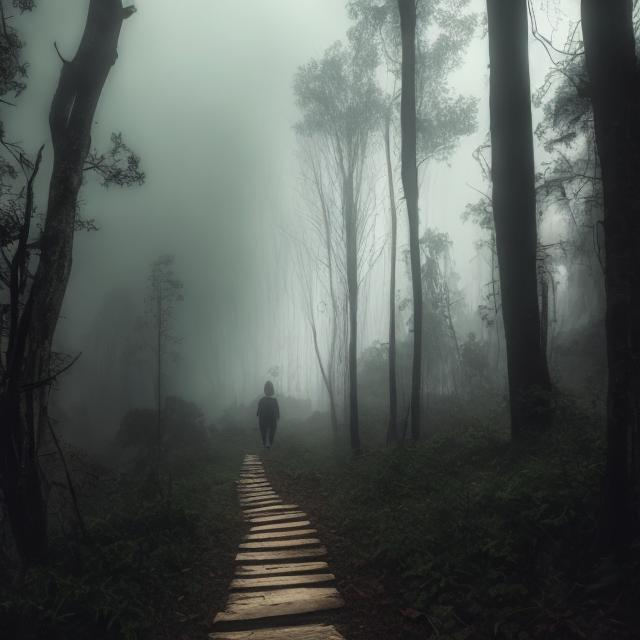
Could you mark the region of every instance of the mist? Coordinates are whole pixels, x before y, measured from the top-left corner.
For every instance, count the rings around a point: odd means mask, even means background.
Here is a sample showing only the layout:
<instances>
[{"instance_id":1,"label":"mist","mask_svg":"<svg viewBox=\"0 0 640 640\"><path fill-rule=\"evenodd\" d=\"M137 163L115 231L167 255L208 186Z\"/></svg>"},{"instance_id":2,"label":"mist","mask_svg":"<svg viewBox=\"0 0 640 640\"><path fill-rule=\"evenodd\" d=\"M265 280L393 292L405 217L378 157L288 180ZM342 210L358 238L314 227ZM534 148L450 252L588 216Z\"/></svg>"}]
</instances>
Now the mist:
<instances>
[{"instance_id":1,"label":"mist","mask_svg":"<svg viewBox=\"0 0 640 640\"><path fill-rule=\"evenodd\" d=\"M129 576L107 593L126 615L106 611L103 600L80 602L72 580L61 605L47 601L40 611L66 611L68 621L18 611L13 591L6 606L15 637L150 637L158 628L185 639L255 628L234 618L234 593L251 594L263 583L235 588L233 558L250 508L265 508L312 526L298 546L337 549L316 585L278 584L272 589L327 589L335 616L309 618L332 626L336 638L586 637L591 583L602 614L595 638L608 638L616 615L632 638L638 525L638 426L637 183L639 129L637 79L638 4L604 15L592 2L468 0L136 0L135 11L119 0L2 0L0 138L0 417L4 426L0 524L0 563L26 601L37 601L39 567L95 585L111 584L109 555L141 570L146 582L137 593ZM300 622L285 606L264 628ZM252 554L263 530L251 529L238 552ZM92 536L102 546L100 565L90 567ZM209 555L189 582L197 551ZM179 615L161 600L165 596L185 605ZM173 588L154 583L159 575L173 575ZM286 546L267 536L267 554ZM467 592L451 576L466 576ZM150 533L134 537L147 521Z\"/></svg>"}]
</instances>

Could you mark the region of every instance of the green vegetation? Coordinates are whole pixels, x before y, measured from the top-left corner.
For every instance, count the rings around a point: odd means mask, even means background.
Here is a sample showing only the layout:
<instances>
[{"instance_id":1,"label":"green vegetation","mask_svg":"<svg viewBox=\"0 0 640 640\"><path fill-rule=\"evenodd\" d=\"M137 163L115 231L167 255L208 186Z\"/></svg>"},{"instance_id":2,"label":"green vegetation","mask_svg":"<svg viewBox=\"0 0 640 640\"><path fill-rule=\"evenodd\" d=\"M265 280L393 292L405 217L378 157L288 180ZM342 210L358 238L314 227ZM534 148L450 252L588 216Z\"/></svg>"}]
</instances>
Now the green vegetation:
<instances>
[{"instance_id":1,"label":"green vegetation","mask_svg":"<svg viewBox=\"0 0 640 640\"><path fill-rule=\"evenodd\" d=\"M234 483L237 476L244 447L242 432L213 434L206 446L188 447L174 451L168 463L167 476L171 478L170 488L161 499L149 488L149 466L141 453L126 471L115 472L93 466L86 476L91 482L80 487L80 501L89 540L82 541L78 532L54 530L47 561L30 569L17 586L4 581L0 587L0 628L7 638L85 639L117 638L202 637L209 627L214 614L224 600L232 571L234 552L239 540L241 520ZM6 558L0 572L8 576L9 563ZM65 528L74 519L65 513Z\"/></svg>"},{"instance_id":2,"label":"green vegetation","mask_svg":"<svg viewBox=\"0 0 640 640\"><path fill-rule=\"evenodd\" d=\"M332 557L332 565L355 618L348 628L348 638L384 637L461 639L494 638L526 640L537 638L630 638L638 623L630 618L640 593L640 553L620 566L597 556L598 497L604 466L604 445L596 425L573 407L559 407L558 425L534 446L515 450L508 442L508 431L467 427L434 436L418 447L376 450L354 458L338 455L318 439L283 432L269 464L275 487L286 498L295 496L317 522Z\"/></svg>"}]
</instances>

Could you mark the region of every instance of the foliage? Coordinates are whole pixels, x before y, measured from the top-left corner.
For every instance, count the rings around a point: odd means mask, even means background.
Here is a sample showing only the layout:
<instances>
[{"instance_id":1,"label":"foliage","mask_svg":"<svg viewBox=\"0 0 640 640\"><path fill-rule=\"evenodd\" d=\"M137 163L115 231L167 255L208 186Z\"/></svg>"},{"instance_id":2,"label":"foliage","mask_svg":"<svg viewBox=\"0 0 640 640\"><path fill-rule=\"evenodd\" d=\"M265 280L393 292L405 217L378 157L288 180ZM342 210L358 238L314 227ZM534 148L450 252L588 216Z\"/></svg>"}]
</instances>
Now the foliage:
<instances>
[{"instance_id":1,"label":"foliage","mask_svg":"<svg viewBox=\"0 0 640 640\"><path fill-rule=\"evenodd\" d=\"M193 403L176 396L169 396L164 399L163 408L163 429L166 446L174 450L181 447L205 445L208 437L208 433L202 411ZM123 416L119 429L116 435L116 442L119 447L135 447L143 449L152 447L155 442L157 425L157 409L132 409Z\"/></svg>"},{"instance_id":2,"label":"foliage","mask_svg":"<svg viewBox=\"0 0 640 640\"><path fill-rule=\"evenodd\" d=\"M446 1L438 0L430 0L417 3L417 23L418 33L416 55L418 161L423 162L431 159L444 160L452 154L460 138L476 130L477 99L471 97L452 94L448 81L449 74L460 65L465 50L476 28L477 16L468 11L469 0ZM376 47L387 68L396 78L400 78L401 42L397 0L349 0L348 5L349 16L356 22L349 32L350 41L357 43L366 42L368 46Z\"/></svg>"},{"instance_id":3,"label":"foliage","mask_svg":"<svg viewBox=\"0 0 640 640\"><path fill-rule=\"evenodd\" d=\"M601 563L595 549L598 497L604 462L604 446L589 416L562 400L558 409L558 423L550 437L533 448L518 451L508 447L506 433L490 428L452 431L416 448L371 451L355 459L339 459L298 442L283 452L274 451L271 472L276 474L274 485L283 491L310 505L308 510L324 527L321 534L332 550L336 572L352 608L369 607L368 633L385 613L371 612L371 597L393 607L396 616L412 619L411 628L404 622L402 638L438 637L442 639L487 638L527 640L537 638L632 638L633 608L640 592L638 556L616 571ZM366 576L377 586L376 595L363 593L354 576ZM375 637L392 637L391 633L379 630Z\"/></svg>"},{"instance_id":4,"label":"foliage","mask_svg":"<svg viewBox=\"0 0 640 640\"><path fill-rule=\"evenodd\" d=\"M76 638L144 638L167 634L173 637L204 635L209 627L211 612L222 605L232 570L233 553L237 543L240 518L234 484L240 465L241 450L238 442L220 439L206 446L191 447L171 456L172 490L171 501L159 500L146 490L147 473L145 461L137 460L132 470L118 473L95 470L98 476L93 489L80 495L90 542L82 542L69 533L58 532L52 541L49 558L45 564L31 568L18 588L3 580L0 586L0 627L12 637L28 640L39 638L72 640Z\"/></svg>"}]
</instances>

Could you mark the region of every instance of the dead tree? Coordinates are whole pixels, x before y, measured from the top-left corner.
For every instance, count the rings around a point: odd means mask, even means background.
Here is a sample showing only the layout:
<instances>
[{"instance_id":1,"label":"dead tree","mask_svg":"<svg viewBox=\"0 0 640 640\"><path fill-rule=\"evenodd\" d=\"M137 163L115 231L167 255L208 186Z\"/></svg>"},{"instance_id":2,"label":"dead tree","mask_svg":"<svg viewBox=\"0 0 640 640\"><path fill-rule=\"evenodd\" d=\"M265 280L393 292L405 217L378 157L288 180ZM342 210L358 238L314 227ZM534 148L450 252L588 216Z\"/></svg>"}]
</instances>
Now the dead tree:
<instances>
[{"instance_id":1,"label":"dead tree","mask_svg":"<svg viewBox=\"0 0 640 640\"><path fill-rule=\"evenodd\" d=\"M39 259L26 300L14 325L0 404L0 474L5 502L14 538L21 558L28 563L42 558L46 550L47 532L47 509L37 457L38 444L48 425L47 403L50 386L56 375L52 344L71 269L74 232L77 219L78 194L82 184L85 165L90 150L91 130L100 96L110 70L117 58L117 47L122 24L134 11L133 7L124 8L121 0L91 0L85 28L76 56L71 60L65 60L51 107L49 118L54 156L46 217L39 245Z\"/></svg>"}]
</instances>

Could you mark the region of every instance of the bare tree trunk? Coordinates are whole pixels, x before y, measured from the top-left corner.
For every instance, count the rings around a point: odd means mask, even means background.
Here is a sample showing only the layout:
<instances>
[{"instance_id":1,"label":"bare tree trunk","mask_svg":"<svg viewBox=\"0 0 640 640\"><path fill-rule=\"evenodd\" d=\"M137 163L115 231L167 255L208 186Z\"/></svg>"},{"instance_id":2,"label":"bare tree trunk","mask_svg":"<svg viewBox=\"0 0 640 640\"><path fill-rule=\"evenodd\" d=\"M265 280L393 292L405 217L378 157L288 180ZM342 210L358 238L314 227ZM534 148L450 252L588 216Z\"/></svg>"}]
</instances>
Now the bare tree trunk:
<instances>
[{"instance_id":1,"label":"bare tree trunk","mask_svg":"<svg viewBox=\"0 0 640 640\"><path fill-rule=\"evenodd\" d=\"M416 150L417 142L416 109L415 47L416 33L416 11L415 0L398 0L402 41L402 81L401 104L402 162L402 179L409 224L409 242L413 298L413 351L411 397L411 434L414 441L419 440L421 425L422 349L422 319L423 315L419 236L418 186Z\"/></svg>"},{"instance_id":2,"label":"bare tree trunk","mask_svg":"<svg viewBox=\"0 0 640 640\"><path fill-rule=\"evenodd\" d=\"M605 541L619 551L623 551L638 531L638 447L640 380L640 196L637 179L640 174L640 125L637 120L640 107L640 93L633 19L633 8L631 0L603 3L593 0L581 0L582 24L587 67L590 79L596 138L602 173L604 202L606 320L608 375L607 418L607 460L605 482L605 511L602 526Z\"/></svg>"},{"instance_id":3,"label":"bare tree trunk","mask_svg":"<svg viewBox=\"0 0 640 640\"><path fill-rule=\"evenodd\" d=\"M7 386L0 405L1 443L0 474L10 522L19 553L26 563L42 558L46 550L47 530L46 500L43 493L37 456L38 443L48 424L47 406L48 388L52 379L52 343L71 269L73 242L78 196L82 183L83 171L90 144L91 128L104 83L117 57L117 45L123 20L133 13L133 8L124 9L121 0L91 0L85 29L75 59L64 62L57 89L52 102L49 119L54 153L54 162L49 191L48 207L40 244L40 258L19 324L13 346Z\"/></svg>"},{"instance_id":4,"label":"bare tree trunk","mask_svg":"<svg viewBox=\"0 0 640 640\"><path fill-rule=\"evenodd\" d=\"M323 364L318 342L316 326L312 317L311 324L312 334L315 353L323 381L329 397L330 409L330 414L332 426L332 432L335 442L337 439L337 426L338 422L334 391L328 374Z\"/></svg>"},{"instance_id":5,"label":"bare tree trunk","mask_svg":"<svg viewBox=\"0 0 640 640\"><path fill-rule=\"evenodd\" d=\"M385 120L384 139L388 184L391 225L390 276L389 303L389 345L388 356L389 378L389 420L387 436L387 443L396 443L398 439L397 410L398 401L397 396L397 360L396 337L396 299L395 295L396 283L397 224L397 214L390 144L391 106Z\"/></svg>"},{"instance_id":6,"label":"bare tree trunk","mask_svg":"<svg viewBox=\"0 0 640 640\"><path fill-rule=\"evenodd\" d=\"M343 193L343 203L345 224L347 285L349 313L349 336L348 359L349 389L349 416L351 449L358 452L360 448L358 403L357 370L357 344L358 322L358 279L357 266L358 262L357 247L357 231L356 206L354 192L354 177L350 168L344 176Z\"/></svg>"},{"instance_id":7,"label":"bare tree trunk","mask_svg":"<svg viewBox=\"0 0 640 640\"><path fill-rule=\"evenodd\" d=\"M487 0L490 62L490 101L492 156L493 206L501 289L502 307L506 342L512 437L517 438L548 422L548 393L550 389L549 373L542 353L537 285L537 239L535 185L528 49L527 0Z\"/></svg>"},{"instance_id":8,"label":"bare tree trunk","mask_svg":"<svg viewBox=\"0 0 640 640\"><path fill-rule=\"evenodd\" d=\"M162 352L163 346L162 342L163 322L162 282L157 282L156 304L157 324L157 343L156 347L157 351L157 408L156 461L156 471L159 479L159 474L162 443Z\"/></svg>"},{"instance_id":9,"label":"bare tree trunk","mask_svg":"<svg viewBox=\"0 0 640 640\"><path fill-rule=\"evenodd\" d=\"M326 384L329 396L333 438L336 442L338 438L338 424L337 411L335 399L335 385L336 359L338 332L338 305L335 287L334 274L333 253L329 215L323 198L322 206L323 220L325 239L325 248L327 256L327 263L329 282L329 289L331 301L332 313L331 340L329 356L327 367ZM319 191L322 187L318 185ZM320 179L316 176L316 180Z\"/></svg>"},{"instance_id":10,"label":"bare tree trunk","mask_svg":"<svg viewBox=\"0 0 640 640\"><path fill-rule=\"evenodd\" d=\"M549 289L548 276L543 267L539 271L541 307L540 309L541 323L541 344L542 354L546 362L547 360L548 341L549 325Z\"/></svg>"}]
</instances>

